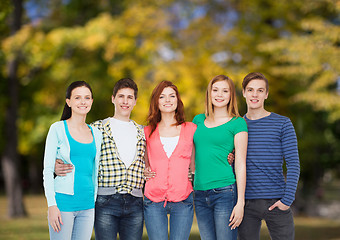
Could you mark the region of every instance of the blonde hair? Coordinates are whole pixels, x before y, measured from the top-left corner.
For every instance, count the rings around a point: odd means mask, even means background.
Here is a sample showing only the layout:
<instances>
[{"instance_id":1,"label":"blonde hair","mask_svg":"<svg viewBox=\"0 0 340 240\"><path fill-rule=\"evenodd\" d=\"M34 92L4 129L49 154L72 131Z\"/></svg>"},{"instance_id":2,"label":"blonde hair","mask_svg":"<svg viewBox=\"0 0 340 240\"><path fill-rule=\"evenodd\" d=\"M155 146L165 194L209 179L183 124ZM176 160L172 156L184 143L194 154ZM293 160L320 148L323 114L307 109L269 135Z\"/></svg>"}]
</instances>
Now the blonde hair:
<instances>
[{"instance_id":1,"label":"blonde hair","mask_svg":"<svg viewBox=\"0 0 340 240\"><path fill-rule=\"evenodd\" d=\"M210 117L214 118L214 107L211 100L211 93L213 84L220 81L225 81L228 83L230 90L230 100L228 104L227 105L227 109L229 116L234 117L240 117L240 115L238 111L236 93L235 86L232 80L228 77L224 75L218 75L213 78L209 83L206 92L205 109L205 113L206 117Z\"/></svg>"}]
</instances>

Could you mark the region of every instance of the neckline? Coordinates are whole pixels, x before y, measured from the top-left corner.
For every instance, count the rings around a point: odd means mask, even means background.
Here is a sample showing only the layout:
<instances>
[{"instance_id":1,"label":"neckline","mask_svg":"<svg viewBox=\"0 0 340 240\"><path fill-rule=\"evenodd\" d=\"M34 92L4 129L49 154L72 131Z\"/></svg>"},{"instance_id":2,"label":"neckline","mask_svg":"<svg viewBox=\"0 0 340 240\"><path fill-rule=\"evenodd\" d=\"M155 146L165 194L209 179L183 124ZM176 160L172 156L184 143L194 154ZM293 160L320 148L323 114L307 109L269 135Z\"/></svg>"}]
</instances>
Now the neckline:
<instances>
[{"instance_id":1,"label":"neckline","mask_svg":"<svg viewBox=\"0 0 340 240\"><path fill-rule=\"evenodd\" d=\"M247 120L252 121L258 121L269 117L272 116L272 112L270 112L270 114L266 116L256 119L249 119L246 114L244 116Z\"/></svg>"},{"instance_id":2,"label":"neckline","mask_svg":"<svg viewBox=\"0 0 340 240\"><path fill-rule=\"evenodd\" d=\"M212 127L207 127L205 123L206 118L207 119L205 115L204 117L203 124L205 128L210 129L218 128L219 127L224 125L228 123L234 119L237 117L233 117L226 122L220 125Z\"/></svg>"},{"instance_id":3,"label":"neckline","mask_svg":"<svg viewBox=\"0 0 340 240\"><path fill-rule=\"evenodd\" d=\"M164 155L165 155L167 159L170 159L174 154L176 152L179 145L181 141L182 137L184 123L182 123L181 126L180 134L177 136L175 137L178 137L178 141L176 146L171 155L169 156L171 157L168 157L164 149L163 145L161 141L161 137L159 133L159 130L158 123L155 131L157 135L157 140L161 145L162 151Z\"/></svg>"},{"instance_id":4,"label":"neckline","mask_svg":"<svg viewBox=\"0 0 340 240\"><path fill-rule=\"evenodd\" d=\"M180 135L172 137L164 137L160 136L161 139L172 139L179 138Z\"/></svg>"},{"instance_id":5,"label":"neckline","mask_svg":"<svg viewBox=\"0 0 340 240\"><path fill-rule=\"evenodd\" d=\"M132 122L130 118L129 121L124 121L113 117L109 118L112 120L110 121L113 121L123 125L124 123L125 125L132 124L130 123Z\"/></svg>"},{"instance_id":6,"label":"neckline","mask_svg":"<svg viewBox=\"0 0 340 240\"><path fill-rule=\"evenodd\" d=\"M71 140L72 140L80 144L92 144L94 141L94 137L93 130L88 124L86 125L90 128L92 136L92 141L88 143L85 143L78 141L75 139L73 137L69 131L68 125L66 120L64 120L64 124L66 129L67 135L69 135Z\"/></svg>"}]
</instances>

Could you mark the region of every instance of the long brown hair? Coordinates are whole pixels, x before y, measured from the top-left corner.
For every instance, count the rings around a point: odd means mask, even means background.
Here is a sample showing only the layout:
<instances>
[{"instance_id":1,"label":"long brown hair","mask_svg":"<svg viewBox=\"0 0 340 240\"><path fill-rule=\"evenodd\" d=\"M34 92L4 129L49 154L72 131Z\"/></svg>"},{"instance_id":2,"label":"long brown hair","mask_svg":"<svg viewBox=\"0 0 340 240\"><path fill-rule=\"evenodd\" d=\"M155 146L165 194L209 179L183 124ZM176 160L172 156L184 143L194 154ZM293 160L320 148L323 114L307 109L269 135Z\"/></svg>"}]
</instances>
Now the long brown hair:
<instances>
[{"instance_id":1,"label":"long brown hair","mask_svg":"<svg viewBox=\"0 0 340 240\"><path fill-rule=\"evenodd\" d=\"M177 98L177 108L175 112L176 125L179 125L185 122L184 110L184 106L179 94L177 87L171 82L169 81L162 81L155 87L152 93L150 102L150 106L148 115L147 120L148 124L151 128L150 136L155 130L157 126L157 125L161 120L161 113L159 109L159 98L161 94L165 88L170 87L175 91Z\"/></svg>"},{"instance_id":2,"label":"long brown hair","mask_svg":"<svg viewBox=\"0 0 340 240\"><path fill-rule=\"evenodd\" d=\"M240 115L238 111L236 93L235 87L233 81L228 77L224 75L218 75L213 78L209 83L206 91L205 112L206 117L210 117L214 118L214 107L211 100L211 93L213 84L220 81L225 81L228 83L230 90L230 100L227 106L227 109L229 116L234 117L240 117Z\"/></svg>"}]
</instances>

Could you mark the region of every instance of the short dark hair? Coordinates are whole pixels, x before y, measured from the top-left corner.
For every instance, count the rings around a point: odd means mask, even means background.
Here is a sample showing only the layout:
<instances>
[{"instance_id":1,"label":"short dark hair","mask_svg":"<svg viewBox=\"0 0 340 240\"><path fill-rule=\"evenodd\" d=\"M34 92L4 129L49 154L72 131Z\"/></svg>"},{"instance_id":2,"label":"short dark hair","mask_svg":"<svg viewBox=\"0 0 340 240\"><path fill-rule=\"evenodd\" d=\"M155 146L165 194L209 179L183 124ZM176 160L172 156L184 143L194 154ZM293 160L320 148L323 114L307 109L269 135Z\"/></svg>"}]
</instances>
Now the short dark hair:
<instances>
[{"instance_id":1,"label":"short dark hair","mask_svg":"<svg viewBox=\"0 0 340 240\"><path fill-rule=\"evenodd\" d=\"M245 89L249 83L250 81L255 80L263 80L265 82L266 86L266 92L268 92L269 88L269 84L267 78L261 73L257 72L254 72L247 74L244 78L242 83L242 87L244 91Z\"/></svg>"},{"instance_id":2,"label":"short dark hair","mask_svg":"<svg viewBox=\"0 0 340 240\"><path fill-rule=\"evenodd\" d=\"M136 100L137 99L138 89L137 85L132 79L128 78L122 78L116 83L113 89L113 96L115 97L117 93L120 89L127 88L133 89L134 91L134 95Z\"/></svg>"},{"instance_id":3,"label":"short dark hair","mask_svg":"<svg viewBox=\"0 0 340 240\"><path fill-rule=\"evenodd\" d=\"M91 93L91 98L93 98L93 95L92 90L90 86L87 82L83 81L73 81L68 87L66 91L66 99L70 99L71 97L72 91L76 88L81 87L85 87L89 89ZM71 109L68 105L66 102L62 113L61 120L66 120L70 118L72 114L72 110Z\"/></svg>"}]
</instances>

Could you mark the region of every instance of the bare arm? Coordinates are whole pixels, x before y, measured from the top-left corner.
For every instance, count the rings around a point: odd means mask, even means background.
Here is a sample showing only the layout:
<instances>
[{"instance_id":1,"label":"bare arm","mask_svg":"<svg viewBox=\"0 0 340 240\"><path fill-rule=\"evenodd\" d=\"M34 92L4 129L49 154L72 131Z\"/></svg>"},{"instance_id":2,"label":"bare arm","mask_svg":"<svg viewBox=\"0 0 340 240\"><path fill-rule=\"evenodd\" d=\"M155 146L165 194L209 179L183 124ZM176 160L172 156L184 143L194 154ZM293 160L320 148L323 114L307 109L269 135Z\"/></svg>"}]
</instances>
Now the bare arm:
<instances>
[{"instance_id":1,"label":"bare arm","mask_svg":"<svg viewBox=\"0 0 340 240\"><path fill-rule=\"evenodd\" d=\"M191 161L189 166L189 170L192 172L190 173L194 173L195 171L195 147L193 144L193 147L191 157Z\"/></svg>"},{"instance_id":2,"label":"bare arm","mask_svg":"<svg viewBox=\"0 0 340 240\"><path fill-rule=\"evenodd\" d=\"M230 218L230 223L231 229L234 229L240 225L242 221L244 212L245 197L246 175L246 159L248 139L248 132L241 132L236 134L234 139L235 145L235 168L237 188L238 197L237 202L234 208Z\"/></svg>"}]
</instances>

